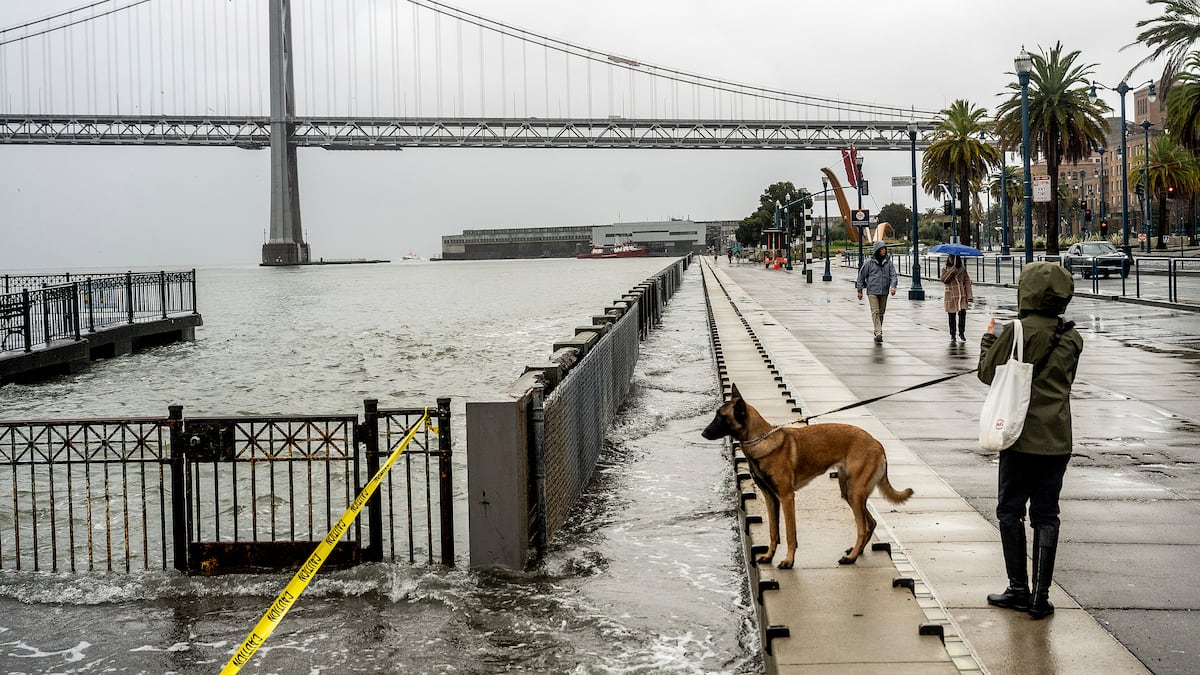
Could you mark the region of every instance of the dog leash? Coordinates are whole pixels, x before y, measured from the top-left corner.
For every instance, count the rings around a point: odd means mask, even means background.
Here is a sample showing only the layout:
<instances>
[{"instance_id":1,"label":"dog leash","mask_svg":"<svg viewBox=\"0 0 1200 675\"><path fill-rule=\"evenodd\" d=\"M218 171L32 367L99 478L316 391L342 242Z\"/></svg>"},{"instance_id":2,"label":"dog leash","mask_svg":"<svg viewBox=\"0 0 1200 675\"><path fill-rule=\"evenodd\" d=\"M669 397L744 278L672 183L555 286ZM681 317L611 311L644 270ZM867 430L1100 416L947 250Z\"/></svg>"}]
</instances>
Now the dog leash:
<instances>
[{"instance_id":1,"label":"dog leash","mask_svg":"<svg viewBox=\"0 0 1200 675\"><path fill-rule=\"evenodd\" d=\"M964 375L977 372L979 367L970 370L958 372L921 383L893 392L850 404L818 414L799 417L788 424L800 423L807 424L809 420L822 416L844 411L865 405L893 396L943 382ZM779 428L771 430L768 435Z\"/></svg>"},{"instance_id":2,"label":"dog leash","mask_svg":"<svg viewBox=\"0 0 1200 675\"><path fill-rule=\"evenodd\" d=\"M979 367L970 370L958 372L921 383L893 392L857 402L821 413L797 418L782 425L776 426L754 439L740 443L741 448L745 448L761 442L774 433L792 424L807 424L810 419L843 411L866 405L893 396L936 384L964 375L977 372Z\"/></svg>"}]
</instances>

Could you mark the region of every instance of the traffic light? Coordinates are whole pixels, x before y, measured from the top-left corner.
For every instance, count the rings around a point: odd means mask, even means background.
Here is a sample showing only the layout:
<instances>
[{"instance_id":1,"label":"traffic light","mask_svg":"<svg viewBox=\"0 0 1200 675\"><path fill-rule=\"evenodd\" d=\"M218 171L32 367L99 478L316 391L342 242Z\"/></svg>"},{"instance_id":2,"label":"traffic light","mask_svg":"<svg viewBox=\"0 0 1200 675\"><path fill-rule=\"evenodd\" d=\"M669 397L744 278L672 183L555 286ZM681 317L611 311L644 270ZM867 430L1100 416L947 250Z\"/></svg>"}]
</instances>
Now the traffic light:
<instances>
[{"instance_id":1,"label":"traffic light","mask_svg":"<svg viewBox=\"0 0 1200 675\"><path fill-rule=\"evenodd\" d=\"M1138 197L1143 197L1143 185L1141 182L1137 182L1134 189L1135 193Z\"/></svg>"},{"instance_id":2,"label":"traffic light","mask_svg":"<svg viewBox=\"0 0 1200 675\"><path fill-rule=\"evenodd\" d=\"M1100 232L1102 237L1107 239L1108 235L1109 226L1107 221L1102 221L1100 225Z\"/></svg>"},{"instance_id":3,"label":"traffic light","mask_svg":"<svg viewBox=\"0 0 1200 675\"><path fill-rule=\"evenodd\" d=\"M1175 195L1175 190L1174 186L1167 186L1167 199L1174 199Z\"/></svg>"},{"instance_id":4,"label":"traffic light","mask_svg":"<svg viewBox=\"0 0 1200 675\"><path fill-rule=\"evenodd\" d=\"M862 196L869 196L869 181L865 179L860 179L861 193Z\"/></svg>"},{"instance_id":5,"label":"traffic light","mask_svg":"<svg viewBox=\"0 0 1200 675\"><path fill-rule=\"evenodd\" d=\"M1084 209L1086 209L1086 200L1082 198L1079 201L1079 208Z\"/></svg>"},{"instance_id":6,"label":"traffic light","mask_svg":"<svg viewBox=\"0 0 1200 675\"><path fill-rule=\"evenodd\" d=\"M943 203L943 215L951 215L954 210L953 202L950 200L945 200Z\"/></svg>"},{"instance_id":7,"label":"traffic light","mask_svg":"<svg viewBox=\"0 0 1200 675\"><path fill-rule=\"evenodd\" d=\"M1089 208L1085 208L1084 212L1084 216L1085 222L1091 223L1092 219L1092 210Z\"/></svg>"}]
</instances>

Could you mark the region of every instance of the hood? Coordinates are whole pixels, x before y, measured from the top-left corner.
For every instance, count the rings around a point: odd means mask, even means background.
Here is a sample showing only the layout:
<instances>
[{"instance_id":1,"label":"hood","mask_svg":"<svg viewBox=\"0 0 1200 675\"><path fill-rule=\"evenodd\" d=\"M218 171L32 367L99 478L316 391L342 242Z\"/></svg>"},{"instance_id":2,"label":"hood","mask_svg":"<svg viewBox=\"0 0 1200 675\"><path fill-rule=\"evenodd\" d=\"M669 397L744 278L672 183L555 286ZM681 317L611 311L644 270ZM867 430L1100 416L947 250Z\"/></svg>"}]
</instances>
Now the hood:
<instances>
[{"instance_id":1,"label":"hood","mask_svg":"<svg viewBox=\"0 0 1200 675\"><path fill-rule=\"evenodd\" d=\"M886 243L883 240L874 242L872 250L872 255L878 255L880 250L886 247Z\"/></svg>"},{"instance_id":2,"label":"hood","mask_svg":"<svg viewBox=\"0 0 1200 675\"><path fill-rule=\"evenodd\" d=\"M1063 313L1073 296L1074 288L1072 275L1059 264L1051 262L1032 262L1022 268L1018 283L1018 305L1021 315L1032 313L1050 316L1055 316Z\"/></svg>"}]
</instances>

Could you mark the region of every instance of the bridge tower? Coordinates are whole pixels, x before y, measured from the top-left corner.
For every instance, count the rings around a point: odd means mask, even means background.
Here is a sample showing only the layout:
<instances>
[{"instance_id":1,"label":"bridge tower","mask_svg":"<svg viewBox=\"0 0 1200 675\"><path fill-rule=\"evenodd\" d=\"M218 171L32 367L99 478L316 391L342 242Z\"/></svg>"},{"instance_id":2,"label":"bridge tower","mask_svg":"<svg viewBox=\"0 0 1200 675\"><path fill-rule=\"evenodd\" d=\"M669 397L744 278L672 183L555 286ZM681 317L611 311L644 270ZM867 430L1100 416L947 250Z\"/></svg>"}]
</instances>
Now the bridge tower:
<instances>
[{"instance_id":1,"label":"bridge tower","mask_svg":"<svg viewBox=\"0 0 1200 675\"><path fill-rule=\"evenodd\" d=\"M270 238L262 247L262 266L306 264L310 261L309 245L304 241L300 209L296 146L292 139L295 115L290 0L269 0L270 102L271 204Z\"/></svg>"}]
</instances>

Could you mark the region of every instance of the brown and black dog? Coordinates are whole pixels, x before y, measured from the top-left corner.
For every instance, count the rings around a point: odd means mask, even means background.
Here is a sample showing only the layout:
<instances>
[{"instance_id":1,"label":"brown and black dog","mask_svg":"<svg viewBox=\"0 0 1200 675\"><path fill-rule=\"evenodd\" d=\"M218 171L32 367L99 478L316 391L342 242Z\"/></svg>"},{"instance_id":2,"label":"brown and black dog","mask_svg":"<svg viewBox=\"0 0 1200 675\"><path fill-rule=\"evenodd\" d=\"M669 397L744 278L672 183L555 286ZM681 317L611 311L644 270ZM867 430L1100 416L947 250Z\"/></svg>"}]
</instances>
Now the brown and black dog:
<instances>
[{"instance_id":1,"label":"brown and black dog","mask_svg":"<svg viewBox=\"0 0 1200 675\"><path fill-rule=\"evenodd\" d=\"M847 424L827 423L798 427L775 427L741 397L735 384L730 400L719 407L714 419L702 433L704 438L714 440L729 436L740 442L752 475L766 502L770 540L768 550L756 559L756 563L770 563L779 544L778 511L782 507L787 534L787 556L777 564L780 569L792 568L797 546L795 492L829 469L836 467L842 496L849 504L856 520L857 540L840 560L839 564L854 564L875 530L876 522L867 508L867 500L876 487L892 503L904 503L913 493L912 489L896 491L887 479L887 462L884 449L880 442L861 428Z\"/></svg>"}]
</instances>

